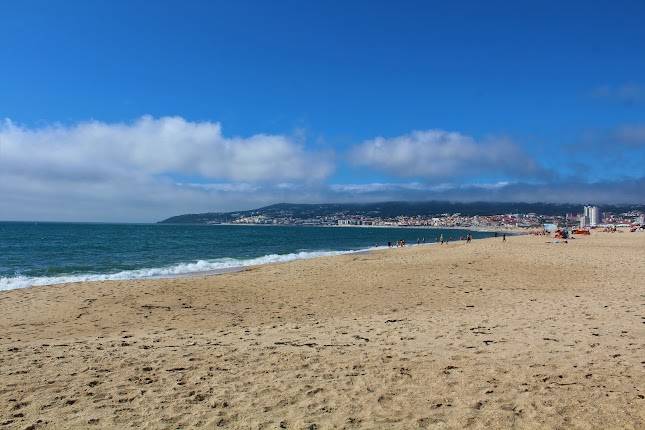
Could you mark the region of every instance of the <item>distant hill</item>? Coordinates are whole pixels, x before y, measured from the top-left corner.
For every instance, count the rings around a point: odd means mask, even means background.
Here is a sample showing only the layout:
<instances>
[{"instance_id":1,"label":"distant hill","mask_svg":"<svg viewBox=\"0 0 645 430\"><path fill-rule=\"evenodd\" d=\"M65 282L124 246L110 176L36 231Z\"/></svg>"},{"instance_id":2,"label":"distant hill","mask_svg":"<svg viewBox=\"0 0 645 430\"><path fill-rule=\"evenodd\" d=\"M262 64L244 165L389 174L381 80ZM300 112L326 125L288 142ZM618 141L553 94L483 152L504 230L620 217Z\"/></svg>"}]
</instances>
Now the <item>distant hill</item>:
<instances>
[{"instance_id":1,"label":"distant hill","mask_svg":"<svg viewBox=\"0 0 645 430\"><path fill-rule=\"evenodd\" d=\"M582 212L582 205L578 204L483 202L464 203L441 201L425 201L421 202L383 202L379 203L345 204L298 204L282 203L251 210L230 212L218 212L195 214L187 214L170 217L159 223L181 223L198 224L231 222L242 217L262 215L270 218L281 217L290 217L296 219L304 219L337 215L352 216L356 215L371 216L378 216L384 218L393 218L399 216L430 216L448 213L460 213L465 216L507 214L512 213L534 213L544 215L563 215L567 213L577 213ZM644 205L618 206L606 205L601 207L602 211L620 213L635 209L644 210Z\"/></svg>"}]
</instances>

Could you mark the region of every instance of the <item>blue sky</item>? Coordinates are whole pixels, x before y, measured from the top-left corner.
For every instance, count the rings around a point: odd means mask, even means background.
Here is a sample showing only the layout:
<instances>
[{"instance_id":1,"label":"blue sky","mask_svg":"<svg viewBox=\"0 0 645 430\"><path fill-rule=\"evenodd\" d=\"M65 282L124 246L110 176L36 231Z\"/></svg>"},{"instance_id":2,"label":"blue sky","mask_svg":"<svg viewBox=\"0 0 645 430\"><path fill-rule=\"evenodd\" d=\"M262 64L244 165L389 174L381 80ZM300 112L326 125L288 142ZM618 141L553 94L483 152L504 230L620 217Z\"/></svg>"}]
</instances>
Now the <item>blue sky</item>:
<instances>
[{"instance_id":1,"label":"blue sky","mask_svg":"<svg viewBox=\"0 0 645 430\"><path fill-rule=\"evenodd\" d=\"M174 213L245 208L280 201L330 201L433 198L620 202L645 202L645 37L645 4L641 1L597 2L359 2L276 2L18 1L3 3L0 18L0 117L5 119L0 131L0 190L8 197L0 208L0 219L154 220ZM119 215L105 212L120 207Z\"/></svg>"}]
</instances>

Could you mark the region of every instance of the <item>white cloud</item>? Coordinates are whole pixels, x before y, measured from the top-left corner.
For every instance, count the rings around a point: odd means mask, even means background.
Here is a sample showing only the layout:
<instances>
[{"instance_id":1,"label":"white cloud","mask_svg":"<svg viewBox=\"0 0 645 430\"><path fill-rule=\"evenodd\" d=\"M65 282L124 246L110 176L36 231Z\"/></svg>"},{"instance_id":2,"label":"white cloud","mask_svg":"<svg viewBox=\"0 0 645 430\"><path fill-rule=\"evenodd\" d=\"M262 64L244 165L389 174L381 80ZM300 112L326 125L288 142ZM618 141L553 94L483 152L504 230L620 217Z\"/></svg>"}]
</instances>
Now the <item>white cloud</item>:
<instances>
[{"instance_id":1,"label":"white cloud","mask_svg":"<svg viewBox=\"0 0 645 430\"><path fill-rule=\"evenodd\" d=\"M237 192L243 193L257 191L260 187L257 185L246 183L190 183L186 184L180 183L175 184L180 187L186 186L209 191Z\"/></svg>"},{"instance_id":2,"label":"white cloud","mask_svg":"<svg viewBox=\"0 0 645 430\"><path fill-rule=\"evenodd\" d=\"M441 130L418 131L392 138L379 137L364 142L354 147L350 156L355 164L381 170L400 177L449 178L462 178L485 174L500 176L533 177L543 176L547 173L517 146L507 139L501 139L478 142L471 137L457 132L449 132Z\"/></svg>"},{"instance_id":3,"label":"white cloud","mask_svg":"<svg viewBox=\"0 0 645 430\"><path fill-rule=\"evenodd\" d=\"M433 192L456 188L454 184L445 183L439 184L426 184L418 182L400 183L384 183L376 182L374 183L348 184L334 184L330 185L330 190L341 193L352 193L361 194L396 191L401 192L409 191L426 192L431 191Z\"/></svg>"},{"instance_id":4,"label":"white cloud","mask_svg":"<svg viewBox=\"0 0 645 430\"><path fill-rule=\"evenodd\" d=\"M180 174L236 181L250 181L321 180L331 173L333 165L329 156L310 153L288 136L259 134L247 138L223 136L220 124L211 122L190 122L178 117L165 117L157 119L146 116L130 124L111 124L94 121L68 126L60 125L37 129L30 129L16 125L7 119L0 127L0 168L6 171L50 178L90 181L103 181L135 171L144 175L157 175Z\"/></svg>"},{"instance_id":5,"label":"white cloud","mask_svg":"<svg viewBox=\"0 0 645 430\"><path fill-rule=\"evenodd\" d=\"M191 122L178 117L153 118L145 116L132 123L108 123L93 121L66 126L56 125L39 128L27 128L6 120L0 124L0 219L107 221L152 221L181 212L200 210L226 210L272 202L267 199L282 196L275 193L261 196L261 189L294 181L314 187L334 170L331 154L310 152L297 139L288 136L260 134L244 138L223 136L219 122ZM189 184L177 183L182 178L190 178Z\"/></svg>"}]
</instances>

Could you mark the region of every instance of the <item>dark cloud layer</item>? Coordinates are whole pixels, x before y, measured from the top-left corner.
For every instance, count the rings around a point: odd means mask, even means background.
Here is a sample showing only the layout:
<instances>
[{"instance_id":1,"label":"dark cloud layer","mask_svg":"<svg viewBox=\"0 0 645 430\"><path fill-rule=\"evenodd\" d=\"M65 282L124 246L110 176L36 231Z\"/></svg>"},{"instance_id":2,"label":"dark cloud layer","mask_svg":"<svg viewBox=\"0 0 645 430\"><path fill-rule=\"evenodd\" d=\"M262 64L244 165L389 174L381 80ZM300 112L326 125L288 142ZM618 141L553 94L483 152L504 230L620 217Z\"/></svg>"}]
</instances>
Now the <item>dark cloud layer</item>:
<instances>
[{"instance_id":1,"label":"dark cloud layer","mask_svg":"<svg viewBox=\"0 0 645 430\"><path fill-rule=\"evenodd\" d=\"M349 201L358 199L366 201L401 200L430 200L469 201L536 202L565 203L628 204L636 203L645 205L645 177L635 179L628 179L619 181L587 183L583 182L521 183L500 183L496 184L462 185L424 186L420 184L372 184L348 186L338 186L333 190L338 200Z\"/></svg>"}]
</instances>

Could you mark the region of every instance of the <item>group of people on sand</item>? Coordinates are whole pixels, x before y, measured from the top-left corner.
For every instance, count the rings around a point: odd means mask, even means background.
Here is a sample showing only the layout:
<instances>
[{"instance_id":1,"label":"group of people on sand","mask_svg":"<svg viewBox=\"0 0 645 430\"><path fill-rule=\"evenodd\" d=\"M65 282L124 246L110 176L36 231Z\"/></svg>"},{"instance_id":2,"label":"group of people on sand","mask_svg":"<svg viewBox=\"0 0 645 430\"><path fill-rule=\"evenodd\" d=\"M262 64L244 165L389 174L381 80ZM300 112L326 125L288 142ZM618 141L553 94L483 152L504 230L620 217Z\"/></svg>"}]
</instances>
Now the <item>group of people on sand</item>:
<instances>
[{"instance_id":1,"label":"group of people on sand","mask_svg":"<svg viewBox=\"0 0 645 430\"><path fill-rule=\"evenodd\" d=\"M403 239L394 242L388 241L387 244L388 248L397 247L405 247L407 242ZM450 237L444 238L443 234L442 234L436 238L436 242L442 244L450 242L451 238ZM464 241L469 244L472 240L472 235L473 234L469 233L465 236L460 236L459 239L460 241ZM426 242L425 238L417 238L417 245L421 244L425 244ZM503 232L502 239L505 243L506 240L506 233ZM495 231L495 237L498 237L498 233Z\"/></svg>"},{"instance_id":2,"label":"group of people on sand","mask_svg":"<svg viewBox=\"0 0 645 430\"><path fill-rule=\"evenodd\" d=\"M394 246L395 247L405 247L406 245L406 241L402 239L400 240L399 240L394 244L390 241L388 241L388 247L391 248Z\"/></svg>"},{"instance_id":3,"label":"group of people on sand","mask_svg":"<svg viewBox=\"0 0 645 430\"><path fill-rule=\"evenodd\" d=\"M459 237L459 241L466 241L466 243L470 243L472 240L472 235L473 234L469 233L465 236L461 236ZM442 233L437 239L438 243L442 244L450 242L451 238L447 237L445 240Z\"/></svg>"}]
</instances>

